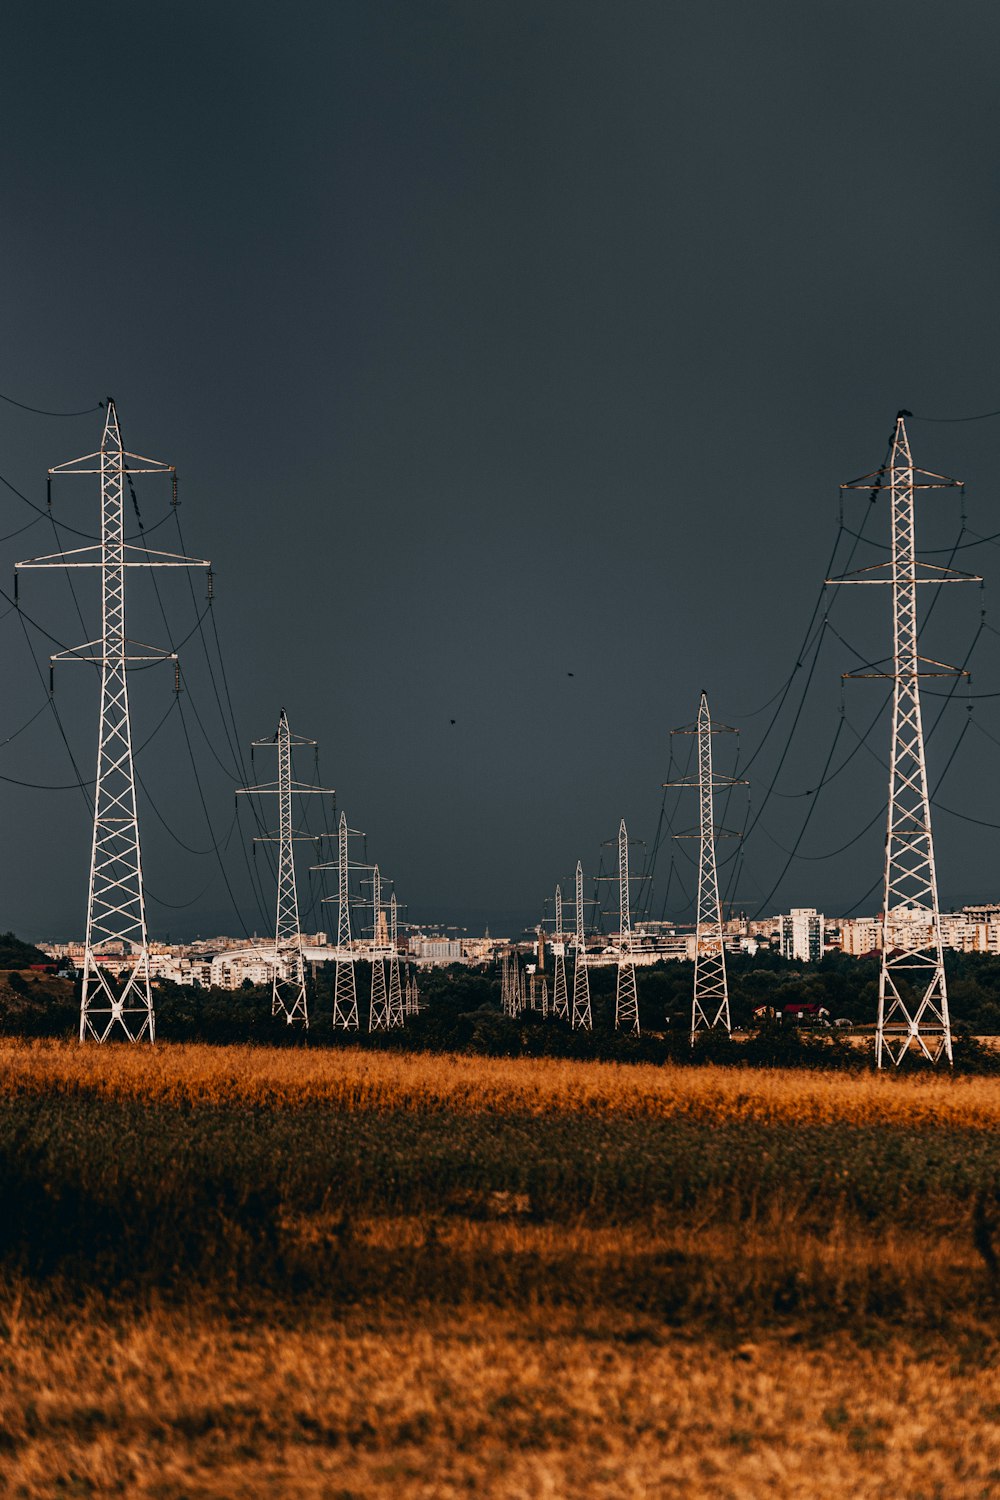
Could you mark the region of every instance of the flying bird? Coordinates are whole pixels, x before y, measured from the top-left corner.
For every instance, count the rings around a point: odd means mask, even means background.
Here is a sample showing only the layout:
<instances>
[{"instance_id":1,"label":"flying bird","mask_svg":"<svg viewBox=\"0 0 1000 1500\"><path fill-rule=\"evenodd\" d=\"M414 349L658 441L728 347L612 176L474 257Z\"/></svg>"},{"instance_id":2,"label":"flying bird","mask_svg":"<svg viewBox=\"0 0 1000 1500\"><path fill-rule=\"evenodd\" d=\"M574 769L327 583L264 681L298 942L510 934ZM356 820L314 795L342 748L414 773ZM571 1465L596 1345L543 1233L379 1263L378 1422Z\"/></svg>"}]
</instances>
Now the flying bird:
<instances>
[{"instance_id":1,"label":"flying bird","mask_svg":"<svg viewBox=\"0 0 1000 1500\"><path fill-rule=\"evenodd\" d=\"M451 725L455 725L457 721L453 718L449 720Z\"/></svg>"}]
</instances>

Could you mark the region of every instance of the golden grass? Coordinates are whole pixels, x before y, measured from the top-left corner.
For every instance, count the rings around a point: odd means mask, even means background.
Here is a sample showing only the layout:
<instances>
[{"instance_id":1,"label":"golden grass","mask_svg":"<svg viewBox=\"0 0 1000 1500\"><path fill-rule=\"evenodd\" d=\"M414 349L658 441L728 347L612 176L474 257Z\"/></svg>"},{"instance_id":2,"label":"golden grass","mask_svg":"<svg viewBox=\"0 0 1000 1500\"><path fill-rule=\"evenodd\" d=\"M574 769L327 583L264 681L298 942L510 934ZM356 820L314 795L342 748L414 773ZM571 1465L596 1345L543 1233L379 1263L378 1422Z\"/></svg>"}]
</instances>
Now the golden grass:
<instances>
[{"instance_id":1,"label":"golden grass","mask_svg":"<svg viewBox=\"0 0 1000 1500\"><path fill-rule=\"evenodd\" d=\"M303 1050L165 1043L154 1047L82 1047L70 1042L4 1040L0 1040L0 1096L69 1095L173 1104L248 1105L259 1108L328 1107L346 1111L476 1114L509 1113L542 1116L568 1113L621 1118L682 1118L705 1122L813 1125L890 1125L995 1130L1000 1124L1000 1088L994 1079L951 1075L941 1070L923 1075L825 1074L800 1071L616 1064L555 1059L486 1059L452 1055L375 1053L352 1049Z\"/></svg>"},{"instance_id":2,"label":"golden grass","mask_svg":"<svg viewBox=\"0 0 1000 1500\"><path fill-rule=\"evenodd\" d=\"M381 1319L318 1317L282 1325L248 1324L202 1310L116 1313L96 1304L60 1315L28 1300L6 1304L0 1338L1 1492L25 1500L50 1500L55 1495L206 1500L361 1500L448 1500L475 1495L502 1500L630 1500L654 1496L735 1500L816 1500L851 1495L860 1500L964 1500L994 1496L1000 1487L1000 1380L986 1350L965 1361L942 1339L919 1351L897 1341L869 1349L830 1343L814 1349L772 1337L729 1347L689 1340L642 1320L586 1325L572 1316L440 1316L404 1326Z\"/></svg>"},{"instance_id":3,"label":"golden grass","mask_svg":"<svg viewBox=\"0 0 1000 1500\"><path fill-rule=\"evenodd\" d=\"M568 1220L536 1218L530 1200L484 1157L483 1180L431 1196L425 1211L344 1211L338 1200L277 1199L274 1232L201 1283L174 1278L170 1289L109 1303L77 1283L0 1282L0 1495L35 1500L67 1495L155 1500L449 1500L478 1495L504 1500L638 1500L647 1496L721 1500L963 1500L1000 1495L1000 1376L996 1373L998 1285L976 1247L972 1202L949 1190L937 1205L920 1168L901 1207L877 1222L851 1208L839 1182L838 1126L919 1127L919 1152L941 1129L991 1131L1000 1123L1000 1087L986 1079L839 1075L303 1050L165 1045L153 1049L0 1041L0 1094L14 1123L40 1115L60 1150L36 1157L44 1194L33 1198L30 1151L21 1195L44 1226L59 1164L75 1173L81 1116L106 1116L99 1102L365 1113L383 1118L339 1123L350 1139L396 1139L393 1115L442 1116L436 1123L404 1121L403 1140L497 1136L490 1114L537 1117L548 1132L514 1118L513 1137L561 1139L563 1152L594 1153L594 1194L615 1118L755 1125L832 1127L816 1148L832 1173L816 1206L797 1177L746 1205L728 1184L695 1193L685 1207L641 1198L642 1215L610 1227L587 1199ZM211 1152L186 1168L223 1189L248 1146L250 1119L236 1116ZM227 1208L237 1240L257 1223L237 1194ZM112 1187L131 1169L111 1130ZM323 1127L306 1115L285 1119L290 1140ZM136 1202L125 1191L120 1230L135 1232ZM156 1120L184 1134L192 1117L161 1110ZM13 1133L9 1147L13 1163L35 1137ZM971 1140L956 1134L948 1146L964 1162ZM49 1116L34 1105L47 1097L67 1101ZM85 1194L75 1206L82 1226L94 1210ZM211 1213L215 1200L193 1199L192 1216ZM992 1143L979 1135L973 1147L988 1159ZM272 1280L258 1280L263 1245ZM183 1201L163 1200L184 1224ZM558 1117L585 1117L568 1132ZM691 1168L681 1152L670 1172Z\"/></svg>"}]
</instances>

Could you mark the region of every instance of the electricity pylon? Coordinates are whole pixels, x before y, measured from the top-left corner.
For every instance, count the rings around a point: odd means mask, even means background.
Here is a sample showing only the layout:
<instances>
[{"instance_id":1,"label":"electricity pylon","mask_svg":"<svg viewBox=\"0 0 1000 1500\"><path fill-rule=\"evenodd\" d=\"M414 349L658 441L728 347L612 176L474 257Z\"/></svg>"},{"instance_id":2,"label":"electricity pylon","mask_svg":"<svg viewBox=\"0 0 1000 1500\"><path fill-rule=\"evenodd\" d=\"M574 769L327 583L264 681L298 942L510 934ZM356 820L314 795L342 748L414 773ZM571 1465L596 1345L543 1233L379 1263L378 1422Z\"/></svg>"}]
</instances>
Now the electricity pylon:
<instances>
[{"instance_id":1,"label":"electricity pylon","mask_svg":"<svg viewBox=\"0 0 1000 1500\"><path fill-rule=\"evenodd\" d=\"M662 784L667 787L697 786L699 790L699 829L697 834L680 837L698 837L700 843L695 962L691 1028L692 1046L698 1030L722 1027L729 1033L731 1028L727 978L715 846L718 831L714 819L714 793L716 789L745 783L734 778L716 776L713 769L712 738L713 734L738 732L723 725L712 725L706 693L702 691L696 724L673 730L673 734L697 734L698 764L697 780L688 777Z\"/></svg>"},{"instance_id":2,"label":"electricity pylon","mask_svg":"<svg viewBox=\"0 0 1000 1500\"><path fill-rule=\"evenodd\" d=\"M582 863L578 861L576 869L576 916L575 953L571 1023L573 1029L592 1030L591 1007L584 930L583 906L584 908Z\"/></svg>"},{"instance_id":3,"label":"electricity pylon","mask_svg":"<svg viewBox=\"0 0 1000 1500\"><path fill-rule=\"evenodd\" d=\"M371 998L369 1020L369 1033L390 1029L392 1025L386 983L381 929L383 920L381 901L381 878L377 863L372 869L373 895L373 932L371 956Z\"/></svg>"},{"instance_id":4,"label":"electricity pylon","mask_svg":"<svg viewBox=\"0 0 1000 1500\"><path fill-rule=\"evenodd\" d=\"M882 914L882 938L875 1064L881 1069L885 1053L896 1067L911 1048L934 1064L943 1056L953 1063L951 1030L944 963L919 690L920 676L956 675L962 670L918 656L917 585L982 581L976 576L916 560L914 492L960 486L960 481L913 467L904 420L907 412L897 414L888 466L840 487L870 491L872 498L887 487L891 495L891 558L888 577L875 576L885 565L879 564L826 582L835 584L891 584L893 613L893 671L844 674L849 677L890 678L893 682L893 710ZM901 923L894 915L899 907L907 907L907 920Z\"/></svg>"},{"instance_id":5,"label":"electricity pylon","mask_svg":"<svg viewBox=\"0 0 1000 1500\"><path fill-rule=\"evenodd\" d=\"M509 1017L514 1017L516 1013L516 975L512 953L505 953L501 960L501 1009L503 1014Z\"/></svg>"},{"instance_id":6,"label":"electricity pylon","mask_svg":"<svg viewBox=\"0 0 1000 1500\"><path fill-rule=\"evenodd\" d=\"M408 1015L419 1015L419 998L417 981L415 971L408 974L406 982L406 1011Z\"/></svg>"},{"instance_id":7,"label":"electricity pylon","mask_svg":"<svg viewBox=\"0 0 1000 1500\"><path fill-rule=\"evenodd\" d=\"M287 1024L301 1023L307 1030L309 1025L304 962L300 927L294 859L294 842L302 840L314 841L315 835L294 831L292 825L292 795L332 794L332 790L294 780L292 773L292 748L300 746L316 747L317 741L290 734L286 712L282 707L275 736L253 741L253 749L276 747L278 755L276 783L236 789L237 793L256 796L275 794L278 798L279 822L278 832L254 837L254 842L277 842L279 846L274 960L272 984L272 1016L283 1015Z\"/></svg>"},{"instance_id":8,"label":"electricity pylon","mask_svg":"<svg viewBox=\"0 0 1000 1500\"><path fill-rule=\"evenodd\" d=\"M159 650L129 639L125 633L125 570L134 567L210 567L209 562L125 543L123 497L126 474L167 474L176 479L174 466L124 451L114 400L108 397L100 450L49 469L48 475L100 475L101 492L101 543L16 563L16 568L99 568L102 582L102 637L54 655L50 661L81 661L101 665L101 707L79 1037L103 1042L113 1038L154 1042L155 1032L141 857L137 816L127 673L132 664L178 659L175 652ZM135 960L120 990L112 985L99 960L109 944L130 950Z\"/></svg>"},{"instance_id":9,"label":"electricity pylon","mask_svg":"<svg viewBox=\"0 0 1000 1500\"><path fill-rule=\"evenodd\" d=\"M636 978L633 952L629 894L629 869L627 828L623 818L620 825L618 840L619 886L620 907L619 950L616 993L615 1029L625 1029L639 1035L639 1021Z\"/></svg>"},{"instance_id":10,"label":"electricity pylon","mask_svg":"<svg viewBox=\"0 0 1000 1500\"><path fill-rule=\"evenodd\" d=\"M553 989L552 1016L562 1019L569 1019L569 1005L565 963L565 934L563 930L563 916L561 886L557 885L555 892L555 916L553 940Z\"/></svg>"},{"instance_id":11,"label":"electricity pylon","mask_svg":"<svg viewBox=\"0 0 1000 1500\"><path fill-rule=\"evenodd\" d=\"M388 1008L389 1028L403 1027L405 1021L404 1002L401 980L398 944L398 912L396 896L394 892L390 899L390 930L389 934L390 946Z\"/></svg>"},{"instance_id":12,"label":"electricity pylon","mask_svg":"<svg viewBox=\"0 0 1000 1500\"><path fill-rule=\"evenodd\" d=\"M332 1029L359 1030L359 1020L355 976L355 953L351 930L349 884L348 829L345 813L341 812L338 829L338 897L324 900L338 900L338 927Z\"/></svg>"}]
</instances>

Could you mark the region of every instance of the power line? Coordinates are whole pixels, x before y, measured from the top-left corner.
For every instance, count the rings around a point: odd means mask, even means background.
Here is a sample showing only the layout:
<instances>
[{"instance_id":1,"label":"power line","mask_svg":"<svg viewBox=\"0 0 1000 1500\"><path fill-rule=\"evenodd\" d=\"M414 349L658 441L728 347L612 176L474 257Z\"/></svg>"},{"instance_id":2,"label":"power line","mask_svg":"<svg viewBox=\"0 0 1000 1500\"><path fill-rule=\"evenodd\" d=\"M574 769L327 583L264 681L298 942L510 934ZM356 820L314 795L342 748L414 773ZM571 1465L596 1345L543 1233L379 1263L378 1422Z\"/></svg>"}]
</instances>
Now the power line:
<instances>
[{"instance_id":1,"label":"power line","mask_svg":"<svg viewBox=\"0 0 1000 1500\"><path fill-rule=\"evenodd\" d=\"M8 404L30 413L59 418L70 418L85 415L89 415L103 409L103 402L98 402L96 406L80 410L67 412L44 409L32 406L0 393L0 399Z\"/></svg>"},{"instance_id":2,"label":"power line","mask_svg":"<svg viewBox=\"0 0 1000 1500\"><path fill-rule=\"evenodd\" d=\"M952 424L978 421L1000 416L1000 410L969 416L943 418L939 417L917 416L911 413L906 413L909 419L927 422Z\"/></svg>"}]
</instances>

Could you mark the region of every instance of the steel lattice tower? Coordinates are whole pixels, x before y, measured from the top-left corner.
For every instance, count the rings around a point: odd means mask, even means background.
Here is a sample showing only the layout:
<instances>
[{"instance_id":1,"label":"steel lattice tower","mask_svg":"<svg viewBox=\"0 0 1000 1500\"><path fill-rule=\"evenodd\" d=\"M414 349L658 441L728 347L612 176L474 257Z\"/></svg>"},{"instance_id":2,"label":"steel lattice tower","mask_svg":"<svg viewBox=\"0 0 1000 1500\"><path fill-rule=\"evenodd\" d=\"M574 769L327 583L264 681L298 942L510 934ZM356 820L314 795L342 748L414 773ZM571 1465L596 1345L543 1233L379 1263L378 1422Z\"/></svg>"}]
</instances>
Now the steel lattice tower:
<instances>
[{"instance_id":1,"label":"steel lattice tower","mask_svg":"<svg viewBox=\"0 0 1000 1500\"><path fill-rule=\"evenodd\" d=\"M892 497L890 577L877 577L881 564L827 582L891 585L893 613L893 670L889 673L854 673L846 676L892 678L894 686L882 919L882 940L875 1064L881 1069L885 1053L896 1067L911 1048L935 1064L944 1055L951 1065L953 1057L919 691L920 676L953 675L960 670L918 656L917 585L981 581L978 577L916 560L914 498L916 491L960 486L960 481L913 468L903 412L897 415L888 467L840 487L871 491L872 499L887 486ZM899 907L909 908L905 923L894 917Z\"/></svg>"},{"instance_id":2,"label":"steel lattice tower","mask_svg":"<svg viewBox=\"0 0 1000 1500\"><path fill-rule=\"evenodd\" d=\"M557 885L555 892L555 918L553 942L553 989L552 1012L553 1017L569 1020L569 1004L565 962L565 935L563 931L563 916L561 886Z\"/></svg>"},{"instance_id":3,"label":"steel lattice tower","mask_svg":"<svg viewBox=\"0 0 1000 1500\"><path fill-rule=\"evenodd\" d=\"M390 899L390 944L388 1010L389 1028L402 1027L405 1019L403 994L401 980L398 944L398 912L396 896L394 892Z\"/></svg>"},{"instance_id":4,"label":"steel lattice tower","mask_svg":"<svg viewBox=\"0 0 1000 1500\"><path fill-rule=\"evenodd\" d=\"M697 786L699 790L699 829L697 835L700 846L695 959L691 1030L692 1045L699 1030L724 1027L728 1034L731 1029L728 990L715 846L717 831L714 819L714 792L717 787L741 784L733 778L716 776L713 768L712 735L720 733L735 733L727 726L712 724L706 692L702 691L696 724L673 731L674 734L697 734L698 766L697 782L685 777L664 786Z\"/></svg>"},{"instance_id":5,"label":"steel lattice tower","mask_svg":"<svg viewBox=\"0 0 1000 1500\"><path fill-rule=\"evenodd\" d=\"M629 869L627 828L623 818L620 825L618 840L619 886L620 908L619 947L616 995L615 1026L639 1034L639 1021L636 978L632 944L632 934L629 895Z\"/></svg>"},{"instance_id":6,"label":"steel lattice tower","mask_svg":"<svg viewBox=\"0 0 1000 1500\"><path fill-rule=\"evenodd\" d=\"M583 876L582 863L578 861L576 869L575 891L576 899L576 916L575 953L571 1024L573 1029L592 1030L591 1007L584 930L584 919Z\"/></svg>"},{"instance_id":7,"label":"steel lattice tower","mask_svg":"<svg viewBox=\"0 0 1000 1500\"><path fill-rule=\"evenodd\" d=\"M360 1029L355 976L355 953L351 930L349 884L348 831L346 816L342 811L339 819L338 838L338 933L336 954L335 987L332 1025L334 1029L356 1030Z\"/></svg>"},{"instance_id":8,"label":"steel lattice tower","mask_svg":"<svg viewBox=\"0 0 1000 1500\"><path fill-rule=\"evenodd\" d=\"M276 733L272 737L253 741L253 748L276 748L278 756L277 783L237 789L239 793L256 796L273 794L278 796L279 820L278 833L256 836L254 842L277 842L279 846L274 962L272 986L272 1016L284 1015L287 1024L301 1023L307 1030L309 1026L305 973L298 908L293 843L304 839L313 840L314 836L292 830L292 795L331 794L333 790L295 781L292 775L292 749L301 746L316 747L317 741L291 735L286 714L282 707Z\"/></svg>"},{"instance_id":9,"label":"steel lattice tower","mask_svg":"<svg viewBox=\"0 0 1000 1500\"><path fill-rule=\"evenodd\" d=\"M502 1013L512 1018L516 1013L516 979L512 960L513 956L510 952L503 954L501 962L501 995L500 1000Z\"/></svg>"},{"instance_id":10,"label":"steel lattice tower","mask_svg":"<svg viewBox=\"0 0 1000 1500\"><path fill-rule=\"evenodd\" d=\"M391 1024L389 1001L387 992L383 949L381 943L380 925L382 916L380 871L377 863L372 870L373 892L373 934L371 956L371 999L369 1021L369 1032L391 1029Z\"/></svg>"},{"instance_id":11,"label":"steel lattice tower","mask_svg":"<svg viewBox=\"0 0 1000 1500\"><path fill-rule=\"evenodd\" d=\"M16 564L16 568L99 568L102 582L102 637L51 657L52 661L81 661L101 665L101 705L79 1038L102 1042L115 1038L135 1041L156 1039L137 814L127 673L131 664L178 659L173 651L160 651L129 640L125 632L125 571L132 567L210 567L209 562L129 544L125 541L123 499L126 474L175 474L174 466L124 451L114 401L108 397L100 450L49 469L49 475L100 475L101 492L101 544L35 558ZM119 992L99 965L102 948L120 943L136 960Z\"/></svg>"}]
</instances>

